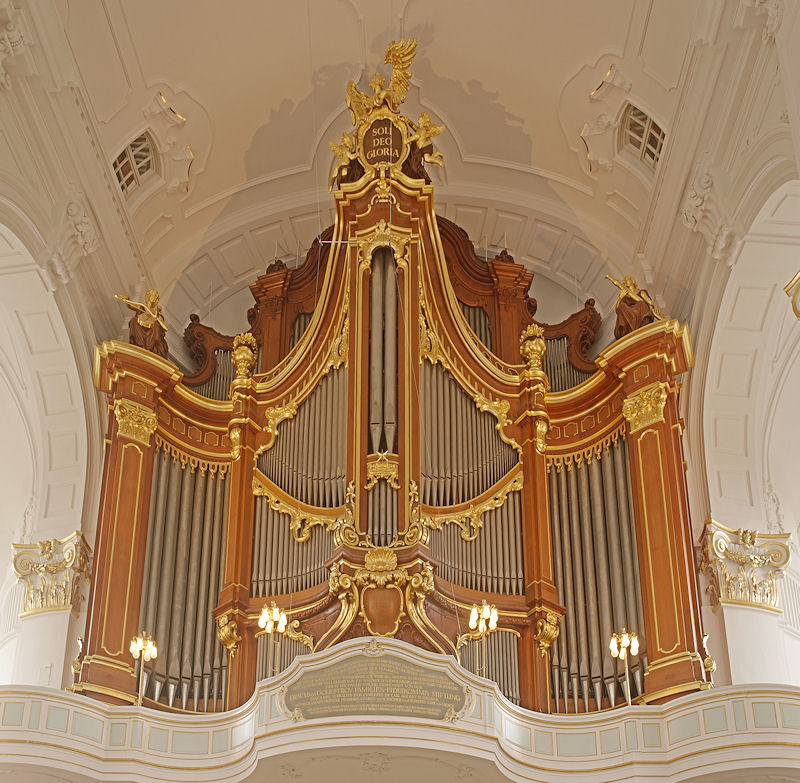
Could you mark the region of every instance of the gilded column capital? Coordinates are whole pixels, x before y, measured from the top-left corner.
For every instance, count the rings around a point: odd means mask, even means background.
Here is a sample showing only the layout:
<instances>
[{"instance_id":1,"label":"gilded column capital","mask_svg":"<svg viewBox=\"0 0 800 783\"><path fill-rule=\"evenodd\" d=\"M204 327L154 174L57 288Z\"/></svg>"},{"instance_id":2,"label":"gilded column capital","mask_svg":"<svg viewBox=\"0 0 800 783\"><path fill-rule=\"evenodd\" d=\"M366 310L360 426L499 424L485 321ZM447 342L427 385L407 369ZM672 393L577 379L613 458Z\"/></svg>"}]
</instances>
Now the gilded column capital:
<instances>
[{"instance_id":1,"label":"gilded column capital","mask_svg":"<svg viewBox=\"0 0 800 783\"><path fill-rule=\"evenodd\" d=\"M157 417L155 411L139 403L124 399L117 399L114 403L114 412L118 425L118 431L119 435L141 443L146 446L150 446L150 439L157 426Z\"/></svg>"},{"instance_id":2,"label":"gilded column capital","mask_svg":"<svg viewBox=\"0 0 800 783\"><path fill-rule=\"evenodd\" d=\"M650 425L664 420L664 410L668 393L668 385L664 382L655 382L629 395L623 402L623 415L630 425L630 432L634 433Z\"/></svg>"},{"instance_id":3,"label":"gilded column capital","mask_svg":"<svg viewBox=\"0 0 800 783\"><path fill-rule=\"evenodd\" d=\"M701 569L709 578L708 590L715 608L721 604L739 604L782 611L778 604L777 579L782 577L790 557L788 542L791 534L767 534L754 530L729 528L713 520L707 520L701 537L702 553Z\"/></svg>"},{"instance_id":4,"label":"gilded column capital","mask_svg":"<svg viewBox=\"0 0 800 783\"><path fill-rule=\"evenodd\" d=\"M51 539L32 544L12 544L14 550L13 567L18 580L25 585L25 600L20 617L44 611L70 610L77 615L81 600L81 581L84 577L88 581L92 551L81 532L77 531L63 539Z\"/></svg>"}]
</instances>

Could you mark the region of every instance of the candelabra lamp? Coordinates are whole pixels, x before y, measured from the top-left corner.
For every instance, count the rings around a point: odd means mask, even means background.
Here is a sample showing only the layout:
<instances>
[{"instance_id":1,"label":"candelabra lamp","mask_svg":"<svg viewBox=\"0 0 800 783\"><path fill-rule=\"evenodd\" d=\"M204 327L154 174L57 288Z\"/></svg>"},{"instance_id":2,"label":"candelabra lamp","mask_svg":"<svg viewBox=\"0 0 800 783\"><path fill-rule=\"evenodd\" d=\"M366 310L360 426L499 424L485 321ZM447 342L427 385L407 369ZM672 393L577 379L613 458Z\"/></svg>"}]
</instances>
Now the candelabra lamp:
<instances>
[{"instance_id":1,"label":"candelabra lamp","mask_svg":"<svg viewBox=\"0 0 800 783\"><path fill-rule=\"evenodd\" d=\"M497 629L498 615L496 606L488 603L484 598L481 605L474 604L471 609L469 619L469 631L458 636L456 647L458 651L467 641L480 640L480 654L477 662L477 674L486 677L487 671L486 637Z\"/></svg>"},{"instance_id":2,"label":"candelabra lamp","mask_svg":"<svg viewBox=\"0 0 800 783\"><path fill-rule=\"evenodd\" d=\"M621 633L613 633L610 639L609 646L612 657L618 658L624 662L625 680L625 689L628 707L632 705L631 698L628 657L638 655L639 649L639 643L637 635L627 632L624 627Z\"/></svg>"},{"instance_id":3,"label":"candelabra lamp","mask_svg":"<svg viewBox=\"0 0 800 783\"><path fill-rule=\"evenodd\" d=\"M265 630L272 640L275 646L272 658L272 664L268 673L268 677L278 673L279 667L280 645L281 639L287 628L287 615L272 600L269 605L265 604L261 612L258 622L259 627Z\"/></svg>"},{"instance_id":4,"label":"candelabra lamp","mask_svg":"<svg viewBox=\"0 0 800 783\"><path fill-rule=\"evenodd\" d=\"M158 650L155 640L145 631L141 631L138 635L134 637L131 641L129 649L132 656L135 660L142 658L139 669L139 679L137 693L137 704L141 707L143 698L143 688L145 663L157 658Z\"/></svg>"}]
</instances>

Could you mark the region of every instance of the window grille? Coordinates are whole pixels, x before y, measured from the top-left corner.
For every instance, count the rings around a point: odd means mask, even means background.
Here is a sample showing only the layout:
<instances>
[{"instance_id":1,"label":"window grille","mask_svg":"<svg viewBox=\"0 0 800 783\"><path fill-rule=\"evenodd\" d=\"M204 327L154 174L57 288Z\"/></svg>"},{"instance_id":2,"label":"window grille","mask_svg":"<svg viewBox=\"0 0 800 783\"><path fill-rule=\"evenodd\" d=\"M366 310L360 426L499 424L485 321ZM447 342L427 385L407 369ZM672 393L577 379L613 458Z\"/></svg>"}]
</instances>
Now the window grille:
<instances>
[{"instance_id":1,"label":"window grille","mask_svg":"<svg viewBox=\"0 0 800 783\"><path fill-rule=\"evenodd\" d=\"M137 188L147 176L155 170L155 161L151 139L147 133L143 133L126 146L113 162L113 168L122 192L128 194Z\"/></svg>"},{"instance_id":2,"label":"window grille","mask_svg":"<svg viewBox=\"0 0 800 783\"><path fill-rule=\"evenodd\" d=\"M622 145L632 148L638 158L650 168L654 170L658 162L665 139L665 132L654 120L641 110L630 104L626 111L623 126Z\"/></svg>"}]
</instances>

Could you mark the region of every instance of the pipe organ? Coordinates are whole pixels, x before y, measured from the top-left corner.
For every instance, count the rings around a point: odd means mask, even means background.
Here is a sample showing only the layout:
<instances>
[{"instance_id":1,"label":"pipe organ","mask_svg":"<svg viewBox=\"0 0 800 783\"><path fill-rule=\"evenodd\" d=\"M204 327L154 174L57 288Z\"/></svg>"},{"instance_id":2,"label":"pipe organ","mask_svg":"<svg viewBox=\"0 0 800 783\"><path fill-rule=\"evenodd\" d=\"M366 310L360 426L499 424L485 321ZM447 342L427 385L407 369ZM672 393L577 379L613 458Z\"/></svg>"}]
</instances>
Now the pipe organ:
<instances>
[{"instance_id":1,"label":"pipe organ","mask_svg":"<svg viewBox=\"0 0 800 783\"><path fill-rule=\"evenodd\" d=\"M96 348L95 383L109 398L109 421L85 652L74 689L115 703L134 700L136 678L127 642L141 627L155 635L161 653L145 673L145 703L168 710L202 712L236 707L249 698L258 679L280 672L296 657L356 636L391 636L459 659L462 665L495 680L506 697L526 708L549 712L590 712L624 702L622 670L608 652L609 636L624 627L639 634L643 649L633 664L634 697L653 702L709 686L702 661L702 629L686 497L677 378L693 364L687 326L653 315L591 360L587 356L601 323L592 299L557 325L537 322L531 272L503 251L490 260L479 258L464 230L434 212L434 191L424 165L442 162L431 141L442 130L425 113L415 123L399 111L414 44L400 41L390 49L394 81L369 95L347 86L354 131L334 147L335 223L315 240L302 264L292 270L276 259L251 286L254 302L241 335L224 336L192 315L183 337L197 365L190 372L140 347L112 340ZM483 635L469 627L470 608L483 599L496 606L498 625ZM273 602L286 613L286 627L259 629L261 608Z\"/></svg>"}]
</instances>

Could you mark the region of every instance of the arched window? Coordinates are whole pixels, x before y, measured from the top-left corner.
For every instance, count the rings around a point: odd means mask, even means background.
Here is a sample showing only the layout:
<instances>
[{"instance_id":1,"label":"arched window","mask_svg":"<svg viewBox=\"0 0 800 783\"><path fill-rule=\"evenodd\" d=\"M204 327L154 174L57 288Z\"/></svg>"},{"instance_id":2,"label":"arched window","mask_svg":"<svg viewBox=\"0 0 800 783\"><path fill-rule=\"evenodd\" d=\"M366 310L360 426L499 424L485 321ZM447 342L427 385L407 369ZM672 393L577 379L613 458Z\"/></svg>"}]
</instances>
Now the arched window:
<instances>
[{"instance_id":1,"label":"arched window","mask_svg":"<svg viewBox=\"0 0 800 783\"><path fill-rule=\"evenodd\" d=\"M655 121L644 112L631 103L626 108L622 125L620 144L621 148L631 148L635 155L650 168L654 170L658 162L665 139L665 132Z\"/></svg>"},{"instance_id":2,"label":"arched window","mask_svg":"<svg viewBox=\"0 0 800 783\"><path fill-rule=\"evenodd\" d=\"M154 149L150 135L145 131L128 144L116 158L113 163L113 167L122 192L128 195L142 184L144 180L156 170L156 159L154 153Z\"/></svg>"}]
</instances>

